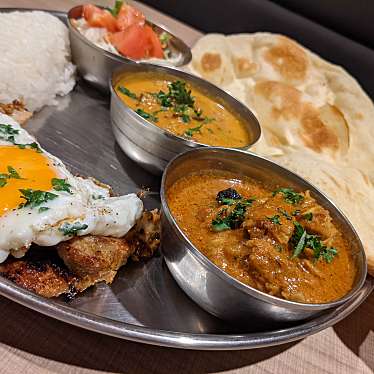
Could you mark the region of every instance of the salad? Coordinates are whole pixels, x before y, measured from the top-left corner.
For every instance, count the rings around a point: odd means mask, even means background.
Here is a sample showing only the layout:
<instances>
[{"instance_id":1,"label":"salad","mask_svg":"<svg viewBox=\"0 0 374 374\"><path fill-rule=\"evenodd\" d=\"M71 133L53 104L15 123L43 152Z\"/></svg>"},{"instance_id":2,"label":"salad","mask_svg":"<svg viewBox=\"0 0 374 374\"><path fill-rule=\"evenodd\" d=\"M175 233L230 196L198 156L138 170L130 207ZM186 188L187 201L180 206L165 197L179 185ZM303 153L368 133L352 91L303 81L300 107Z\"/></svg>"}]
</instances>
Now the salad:
<instances>
[{"instance_id":1,"label":"salad","mask_svg":"<svg viewBox=\"0 0 374 374\"><path fill-rule=\"evenodd\" d=\"M146 21L144 14L139 10L121 0L117 0L113 8L101 8L91 4L82 5L82 17L73 21L75 26L85 37L96 45L106 50L119 55L136 60L151 59L168 59L171 53L168 46L171 35L165 32L159 35L154 30Z\"/></svg>"}]
</instances>

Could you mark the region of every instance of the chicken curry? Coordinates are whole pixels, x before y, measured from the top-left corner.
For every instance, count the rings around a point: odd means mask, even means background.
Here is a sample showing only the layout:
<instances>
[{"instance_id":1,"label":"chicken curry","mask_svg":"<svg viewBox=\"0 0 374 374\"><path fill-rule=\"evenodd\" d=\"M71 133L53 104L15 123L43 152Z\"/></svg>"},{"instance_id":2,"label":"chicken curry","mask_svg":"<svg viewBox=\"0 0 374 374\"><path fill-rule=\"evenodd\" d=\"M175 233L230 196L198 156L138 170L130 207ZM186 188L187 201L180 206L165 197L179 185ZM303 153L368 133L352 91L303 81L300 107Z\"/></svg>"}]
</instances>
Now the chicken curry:
<instances>
[{"instance_id":1,"label":"chicken curry","mask_svg":"<svg viewBox=\"0 0 374 374\"><path fill-rule=\"evenodd\" d=\"M243 121L218 101L206 95L199 90L190 86L185 82L169 76L153 76L145 73L123 78L116 84L115 89L121 100L139 115L161 128L169 131L175 135L197 142L213 146L232 147L245 147L251 143L250 135Z\"/></svg>"},{"instance_id":2,"label":"chicken curry","mask_svg":"<svg viewBox=\"0 0 374 374\"><path fill-rule=\"evenodd\" d=\"M212 171L185 176L174 183L168 191L167 200L171 211L179 226L195 246L216 265L238 280L261 291L287 300L305 303L326 303L339 299L348 293L354 285L357 268L348 243L332 220L328 211L321 206L314 200L309 191L297 192L290 188L271 188L251 179Z\"/></svg>"}]
</instances>

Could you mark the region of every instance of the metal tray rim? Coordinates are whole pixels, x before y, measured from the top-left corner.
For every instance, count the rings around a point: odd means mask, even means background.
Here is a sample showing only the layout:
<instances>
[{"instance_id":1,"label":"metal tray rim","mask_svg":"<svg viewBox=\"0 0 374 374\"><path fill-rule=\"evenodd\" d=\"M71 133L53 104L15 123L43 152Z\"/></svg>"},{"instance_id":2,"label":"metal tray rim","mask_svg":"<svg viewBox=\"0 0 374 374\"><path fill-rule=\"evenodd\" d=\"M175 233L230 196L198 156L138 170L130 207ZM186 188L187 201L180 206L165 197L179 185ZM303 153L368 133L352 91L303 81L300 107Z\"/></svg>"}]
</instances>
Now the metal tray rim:
<instances>
[{"instance_id":1,"label":"metal tray rim","mask_svg":"<svg viewBox=\"0 0 374 374\"><path fill-rule=\"evenodd\" d=\"M31 309L53 318L85 329L119 338L147 344L176 348L200 350L237 350L258 348L272 346L296 341L319 332L339 322L355 310L364 301L374 288L374 281L369 276L357 297L337 308L303 324L288 328L259 333L239 334L204 334L186 333L154 329L113 320L87 312L83 312L61 304L53 300L46 299L22 288L5 279L0 279L0 295Z\"/></svg>"},{"instance_id":2,"label":"metal tray rim","mask_svg":"<svg viewBox=\"0 0 374 374\"><path fill-rule=\"evenodd\" d=\"M374 288L374 278L368 277L357 297L330 311L310 321L284 329L244 334L201 334L162 330L118 321L112 319L76 309L57 301L44 298L24 289L5 279L0 276L0 295L31 309L66 323L89 330L118 338L125 339L137 342L167 347L202 350L233 350L248 349L272 346L296 341L316 333L335 324L350 314L364 301ZM65 19L67 14L59 11L48 11L40 9L24 8L1 8L0 12L21 11L45 11L54 15L61 19Z\"/></svg>"}]
</instances>

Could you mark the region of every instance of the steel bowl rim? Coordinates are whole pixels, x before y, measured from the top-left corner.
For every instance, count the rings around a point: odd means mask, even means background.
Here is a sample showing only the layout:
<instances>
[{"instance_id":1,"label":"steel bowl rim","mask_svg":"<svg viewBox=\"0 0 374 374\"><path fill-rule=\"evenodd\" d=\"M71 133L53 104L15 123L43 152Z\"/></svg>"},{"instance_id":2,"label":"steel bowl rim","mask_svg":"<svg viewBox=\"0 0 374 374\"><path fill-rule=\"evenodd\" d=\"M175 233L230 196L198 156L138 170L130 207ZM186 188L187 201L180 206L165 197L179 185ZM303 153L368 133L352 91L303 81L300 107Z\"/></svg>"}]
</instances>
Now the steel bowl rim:
<instances>
[{"instance_id":1,"label":"steel bowl rim","mask_svg":"<svg viewBox=\"0 0 374 374\"><path fill-rule=\"evenodd\" d=\"M174 157L168 164L164 170L162 177L160 193L162 211L174 232L184 243L190 253L205 267L231 286L250 296L267 303L296 310L322 311L339 306L355 297L359 293L365 282L367 274L367 262L366 255L361 240L351 222L334 202L319 189L311 183L295 173L267 158L253 153L231 148L213 147L206 147L186 151ZM246 157L254 157L266 162L276 169L281 170L295 177L308 185L319 193L327 202L331 204L336 211L338 215L340 215L351 230L358 244L359 251L358 255L362 255L362 265L363 269L359 268L361 275L352 289L340 299L327 303L303 303L282 299L278 297L267 294L241 282L227 273L216 265L207 257L191 242L178 225L169 208L166 197L165 188L166 179L170 170L175 162L193 152L197 153L202 152L214 152L239 153Z\"/></svg>"},{"instance_id":2,"label":"steel bowl rim","mask_svg":"<svg viewBox=\"0 0 374 374\"><path fill-rule=\"evenodd\" d=\"M197 80L208 88L208 90L216 90L223 102L228 102L228 100L232 100L234 104L244 110L250 119L250 120L243 119L248 123L252 123L250 125L256 134L252 141L244 146L240 147L216 147L226 149L230 148L245 151L256 144L261 139L262 130L258 120L254 113L246 106L237 99L226 92L217 86L208 81L181 70L174 66L162 66L140 61L137 65L131 65L131 68L144 69L144 73L147 69L160 70L164 70L165 75L181 75L186 81L191 80L189 81ZM186 139L160 127L142 117L126 104L123 102L114 88L115 85L114 80L115 76L119 75L130 67L122 66L113 71L109 83L111 97L115 99L122 107L126 113L134 118L138 119L139 124L146 130L151 130L159 135L165 136L190 148L207 147L213 147L209 145ZM137 74L141 74L141 71L136 73ZM231 112L235 112L234 108ZM249 130L245 130L249 133Z\"/></svg>"},{"instance_id":3,"label":"steel bowl rim","mask_svg":"<svg viewBox=\"0 0 374 374\"><path fill-rule=\"evenodd\" d=\"M82 5L78 5L71 8L67 13L67 21L68 27L70 32L74 33L74 35L78 37L80 41L89 46L94 48L96 51L100 52L105 56L116 61L124 63L132 63L137 64L142 63L142 61L134 60L124 56L118 55L112 52L106 50L98 46L89 40L77 30L77 28L71 23L71 19L76 19L71 16L71 13L75 10L84 6ZM152 22L148 20L145 21L152 26L156 26L169 34L184 46L187 52L185 56L181 51L182 57L182 63L175 65L179 67L187 65L192 59L191 48L181 39L164 27L158 24ZM99 6L98 7L103 9L105 7Z\"/></svg>"}]
</instances>

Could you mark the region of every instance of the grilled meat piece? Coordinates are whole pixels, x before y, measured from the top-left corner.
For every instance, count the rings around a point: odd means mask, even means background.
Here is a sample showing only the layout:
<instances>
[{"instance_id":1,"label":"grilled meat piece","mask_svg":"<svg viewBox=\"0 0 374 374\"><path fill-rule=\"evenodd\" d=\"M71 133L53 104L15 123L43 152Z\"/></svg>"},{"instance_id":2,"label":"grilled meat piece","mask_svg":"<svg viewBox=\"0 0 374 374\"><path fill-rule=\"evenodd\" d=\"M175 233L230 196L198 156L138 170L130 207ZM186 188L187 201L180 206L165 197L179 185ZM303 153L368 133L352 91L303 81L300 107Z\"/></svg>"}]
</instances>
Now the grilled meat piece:
<instances>
[{"instance_id":1,"label":"grilled meat piece","mask_svg":"<svg viewBox=\"0 0 374 374\"><path fill-rule=\"evenodd\" d=\"M294 227L291 220L287 219L285 215L280 212L279 207L282 203L285 208L289 209L286 204L283 203L283 199L281 199L277 196L270 199L254 203L254 209L250 209L247 214L243 226L248 233L251 239L268 237L284 245L286 245L290 239L293 233Z\"/></svg>"},{"instance_id":2,"label":"grilled meat piece","mask_svg":"<svg viewBox=\"0 0 374 374\"><path fill-rule=\"evenodd\" d=\"M302 208L299 220L300 220L305 229L310 233L316 234L324 240L328 238L332 238L338 234L338 231L334 225L331 217L328 211L321 206L311 197L309 192L307 192L306 197L302 205ZM309 220L304 218L306 214L311 214L312 218Z\"/></svg>"},{"instance_id":3,"label":"grilled meat piece","mask_svg":"<svg viewBox=\"0 0 374 374\"><path fill-rule=\"evenodd\" d=\"M160 212L156 209L151 211L144 211L142 217L138 221L133 229L126 235L126 239L134 250L132 254L132 259L137 261L143 258L151 257L158 248L160 244Z\"/></svg>"},{"instance_id":4,"label":"grilled meat piece","mask_svg":"<svg viewBox=\"0 0 374 374\"><path fill-rule=\"evenodd\" d=\"M70 295L75 293L74 286L77 278L69 272L60 259L56 256L54 252L47 249L42 249L32 248L24 258L20 259L8 259L5 263L0 265L0 275L12 281L18 285L26 289L48 298L52 297L56 297L62 294L66 294Z\"/></svg>"},{"instance_id":5,"label":"grilled meat piece","mask_svg":"<svg viewBox=\"0 0 374 374\"><path fill-rule=\"evenodd\" d=\"M66 242L60 243L57 248L58 254L62 259L69 270L74 274L79 277L79 284L75 287L81 291L90 286L100 281L105 281L107 284L112 282L119 268L125 264L135 249L131 248L126 239L87 235L89 236L76 237Z\"/></svg>"},{"instance_id":6,"label":"grilled meat piece","mask_svg":"<svg viewBox=\"0 0 374 374\"><path fill-rule=\"evenodd\" d=\"M160 235L160 216L158 210L145 212L131 231L123 238L116 238L90 235L86 236L75 237L68 241L58 244L57 250L38 247L30 249L22 259L9 259L4 263L0 265L0 275L31 291L48 298L65 294L70 297L77 292L81 292L99 282L104 281L108 284L112 282L119 268L125 264L130 257L136 261L143 258L151 257L158 248Z\"/></svg>"}]
</instances>

